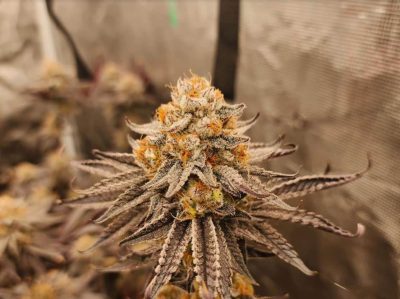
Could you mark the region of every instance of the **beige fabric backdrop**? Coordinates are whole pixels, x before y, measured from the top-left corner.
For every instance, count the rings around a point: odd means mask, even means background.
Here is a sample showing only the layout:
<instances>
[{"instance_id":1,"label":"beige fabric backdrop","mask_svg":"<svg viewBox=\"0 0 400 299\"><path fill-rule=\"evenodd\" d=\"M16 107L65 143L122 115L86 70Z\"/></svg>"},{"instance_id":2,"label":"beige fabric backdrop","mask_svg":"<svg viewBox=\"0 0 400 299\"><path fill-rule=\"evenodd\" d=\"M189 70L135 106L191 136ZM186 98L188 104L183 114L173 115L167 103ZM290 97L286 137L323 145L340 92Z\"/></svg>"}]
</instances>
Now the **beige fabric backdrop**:
<instances>
[{"instance_id":1,"label":"beige fabric backdrop","mask_svg":"<svg viewBox=\"0 0 400 299\"><path fill-rule=\"evenodd\" d=\"M289 140L301 144L298 154L272 165L276 170L294 169L301 163L303 173L322 172L327 162L331 163L334 172L356 171L366 166L366 153L370 151L374 164L372 170L360 181L334 191L327 191L306 200L302 205L322 213L349 229L354 229L356 221L366 223L368 231L362 239L349 240L304 229L282 227L308 265L322 273L318 278L308 278L275 259L268 260L263 267L252 266L264 277L262 286L274 295L288 290L294 298L399 298L397 264L400 245L399 218L400 172L398 154L400 139L399 57L400 53L400 5L398 1L285 1L242 1L241 13L240 54L237 90L237 100L249 104L248 115L258 111L262 113L261 122L250 134L257 140L268 140L285 131ZM190 70L207 76L212 70L215 48L218 2L214 1L91 1L56 1L55 10L72 34L87 61L93 66L101 59L112 60L118 63L143 65L156 83L161 86L174 81L183 73ZM0 5L1 50L0 55L0 116L17 105L12 85L20 86L33 79L42 55L35 25L34 6L28 1L2 1ZM57 50L66 62L72 61L65 43L57 34ZM178 22L176 27L172 24L169 15L172 3L176 3ZM336 282L349 290L337 287Z\"/></svg>"}]
</instances>

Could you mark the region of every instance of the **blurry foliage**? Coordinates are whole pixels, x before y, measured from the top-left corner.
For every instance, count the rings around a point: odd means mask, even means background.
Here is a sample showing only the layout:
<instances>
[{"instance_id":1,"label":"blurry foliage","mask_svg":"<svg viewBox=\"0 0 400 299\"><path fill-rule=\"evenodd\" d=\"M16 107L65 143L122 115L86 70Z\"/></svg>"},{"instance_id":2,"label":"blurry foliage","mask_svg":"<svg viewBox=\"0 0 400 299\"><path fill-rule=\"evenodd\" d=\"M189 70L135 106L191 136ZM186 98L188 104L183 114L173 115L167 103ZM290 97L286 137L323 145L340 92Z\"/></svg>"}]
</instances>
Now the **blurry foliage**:
<instances>
[{"instance_id":1,"label":"blurry foliage","mask_svg":"<svg viewBox=\"0 0 400 299\"><path fill-rule=\"evenodd\" d=\"M91 290L88 286L93 278L93 274L89 271L82 275L75 277L70 276L62 271L53 270L37 277L31 285L22 284L15 287L11 293L9 298L16 298L14 296L23 299L73 299L77 298L86 299L103 299L106 297L99 292Z\"/></svg>"},{"instance_id":2,"label":"blurry foliage","mask_svg":"<svg viewBox=\"0 0 400 299\"><path fill-rule=\"evenodd\" d=\"M156 104L155 97L149 93L149 83L143 76L120 68L114 64L105 64L99 68L93 82L81 82L62 65L48 61L43 64L42 73L38 81L25 89L19 96L31 98L27 106L0 120L0 225L0 298L43 299L66 299L79 298L88 299L129 297L138 298L146 279L145 271L138 277L131 273L106 273L100 269L115 263L116 249L113 245L85 253L93 244L100 228L88 222L98 213L85 209L73 209L57 205L59 200L73 195L72 180L77 175L84 186L92 180L70 169L72 155L84 156L88 154L85 148L106 145L113 149L128 147L125 130L122 126L124 115L139 119ZM107 141L103 140L105 130ZM138 283L132 286L132 279ZM72 146L74 151L67 150Z\"/></svg>"}]
</instances>

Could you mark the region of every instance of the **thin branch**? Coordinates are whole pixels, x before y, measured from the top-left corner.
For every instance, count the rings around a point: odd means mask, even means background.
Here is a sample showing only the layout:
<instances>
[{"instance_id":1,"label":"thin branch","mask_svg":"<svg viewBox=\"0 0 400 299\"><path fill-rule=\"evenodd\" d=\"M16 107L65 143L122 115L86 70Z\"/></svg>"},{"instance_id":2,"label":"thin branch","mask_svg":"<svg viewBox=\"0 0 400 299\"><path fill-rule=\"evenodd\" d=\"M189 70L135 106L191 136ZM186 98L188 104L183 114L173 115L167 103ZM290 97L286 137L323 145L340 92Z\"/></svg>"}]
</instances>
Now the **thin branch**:
<instances>
[{"instance_id":1,"label":"thin branch","mask_svg":"<svg viewBox=\"0 0 400 299\"><path fill-rule=\"evenodd\" d=\"M66 39L73 53L73 54L77 69L77 75L80 80L93 80L93 75L86 63L84 61L81 55L78 50L76 45L71 35L63 24L57 16L54 11L53 0L46 0L46 5L49 16L56 26L59 29Z\"/></svg>"}]
</instances>

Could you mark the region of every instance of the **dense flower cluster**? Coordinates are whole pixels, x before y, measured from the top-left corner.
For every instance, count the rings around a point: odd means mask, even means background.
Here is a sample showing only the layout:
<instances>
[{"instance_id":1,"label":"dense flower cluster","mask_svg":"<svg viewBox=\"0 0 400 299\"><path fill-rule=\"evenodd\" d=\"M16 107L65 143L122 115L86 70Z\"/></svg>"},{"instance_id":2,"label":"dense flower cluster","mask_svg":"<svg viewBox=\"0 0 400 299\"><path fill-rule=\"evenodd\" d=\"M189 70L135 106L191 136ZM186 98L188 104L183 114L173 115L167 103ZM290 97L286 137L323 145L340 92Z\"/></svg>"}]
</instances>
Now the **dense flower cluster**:
<instances>
[{"instance_id":1,"label":"dense flower cluster","mask_svg":"<svg viewBox=\"0 0 400 299\"><path fill-rule=\"evenodd\" d=\"M152 122L140 125L127 120L127 125L132 131L146 136L138 140L129 137L132 153L93 152L97 159L78 162L81 169L105 178L68 203L70 205L106 209L95 221L106 226L104 233L92 248L118 240L128 253L119 267L126 269L134 268L144 264L156 263L154 275L145 292L146 298L154 298L168 288L179 293L178 289L167 284L171 281L188 286L189 290L201 298L229 298L239 296L254 296L251 284L256 284L247 269L245 252L256 255L273 254L309 275L316 273L306 267L288 241L269 223L270 219L291 222L320 229L346 237L359 236L363 231L363 225L358 225L357 233L352 233L337 226L320 215L290 206L285 200L350 182L361 176L363 172L347 175L332 175L302 176L279 173L264 169L255 164L295 152L297 147L291 144L283 144L282 136L270 143L253 143L244 133L255 124L259 115L247 120L239 120L246 106L242 104L228 104L219 90L213 87L207 79L195 75L180 80L171 89L171 101L159 107Z\"/></svg>"},{"instance_id":2,"label":"dense flower cluster","mask_svg":"<svg viewBox=\"0 0 400 299\"><path fill-rule=\"evenodd\" d=\"M60 244L55 241L55 237L50 228L54 225L59 223L60 218L54 215L48 214L51 202L45 194L40 195L38 194L28 199L18 198L13 198L7 195L0 196L0 287L12 285L19 281L25 276L30 276L45 271L46 267L44 265L49 262L57 264L64 262L64 258L61 252ZM42 244L47 244L46 248Z\"/></svg>"},{"instance_id":3,"label":"dense flower cluster","mask_svg":"<svg viewBox=\"0 0 400 299\"><path fill-rule=\"evenodd\" d=\"M7 187L0 193L0 298L49 298L68 299L77 297L78 292L82 292L81 298L104 298L100 293L92 294L100 289L94 284L95 280L100 278L102 273L93 270L93 263L100 266L108 265L112 262L105 249L99 250L95 255L85 256L77 251L85 249L98 232L99 227L89 223L85 218L93 217L93 212L82 209L72 210L66 207L60 207L56 202L59 197L69 195L70 171L70 163L67 157L58 151L47 155L45 160L37 165L26 162L21 163L13 167L8 174ZM75 284L68 289L68 284L58 284L68 280ZM82 294L90 294L86 297Z\"/></svg>"}]
</instances>

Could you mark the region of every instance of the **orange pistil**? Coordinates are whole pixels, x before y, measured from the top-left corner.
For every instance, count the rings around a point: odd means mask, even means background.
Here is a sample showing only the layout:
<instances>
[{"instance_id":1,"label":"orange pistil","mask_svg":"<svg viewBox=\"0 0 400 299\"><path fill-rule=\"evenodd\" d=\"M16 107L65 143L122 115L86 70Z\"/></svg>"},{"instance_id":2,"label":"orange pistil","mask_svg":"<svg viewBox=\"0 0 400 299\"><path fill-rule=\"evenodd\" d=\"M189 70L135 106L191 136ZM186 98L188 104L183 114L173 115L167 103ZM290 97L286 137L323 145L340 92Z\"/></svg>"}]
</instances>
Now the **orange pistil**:
<instances>
[{"instance_id":1,"label":"orange pistil","mask_svg":"<svg viewBox=\"0 0 400 299\"><path fill-rule=\"evenodd\" d=\"M247 164L249 158L248 151L248 146L245 144L241 144L234 148L232 152L236 159L240 164Z\"/></svg>"},{"instance_id":2,"label":"orange pistil","mask_svg":"<svg viewBox=\"0 0 400 299\"><path fill-rule=\"evenodd\" d=\"M190 294L185 291L185 290L171 284L167 284L163 286L157 294L157 299L188 299L190 298Z\"/></svg>"},{"instance_id":3,"label":"orange pistil","mask_svg":"<svg viewBox=\"0 0 400 299\"><path fill-rule=\"evenodd\" d=\"M135 159L139 162L146 166L147 169L151 172L157 169L160 163L160 154L158 149L157 146L149 144L147 138L145 138L141 140L140 139L138 148L134 151ZM153 153L150 156L149 153Z\"/></svg>"},{"instance_id":4,"label":"orange pistil","mask_svg":"<svg viewBox=\"0 0 400 299\"><path fill-rule=\"evenodd\" d=\"M206 191L210 188L202 182L198 180L198 181L195 182L194 186L196 190L196 193L201 193Z\"/></svg>"},{"instance_id":5,"label":"orange pistil","mask_svg":"<svg viewBox=\"0 0 400 299\"><path fill-rule=\"evenodd\" d=\"M164 124L165 122L168 111L168 108L166 104L162 104L157 110L156 113L156 117L160 122Z\"/></svg>"},{"instance_id":6,"label":"orange pistil","mask_svg":"<svg viewBox=\"0 0 400 299\"><path fill-rule=\"evenodd\" d=\"M235 129L237 126L237 118L235 117L231 117L225 122L224 127L226 129Z\"/></svg>"},{"instance_id":7,"label":"orange pistil","mask_svg":"<svg viewBox=\"0 0 400 299\"><path fill-rule=\"evenodd\" d=\"M194 88L190 90L187 95L192 98L197 98L199 97L199 93L197 89Z\"/></svg>"},{"instance_id":8,"label":"orange pistil","mask_svg":"<svg viewBox=\"0 0 400 299\"><path fill-rule=\"evenodd\" d=\"M222 101L224 100L224 96L222 92L218 89L215 89L215 91L214 96L217 101Z\"/></svg>"},{"instance_id":9,"label":"orange pistil","mask_svg":"<svg viewBox=\"0 0 400 299\"><path fill-rule=\"evenodd\" d=\"M210 156L207 159L207 160L212 166L216 165L219 159L218 155L215 154Z\"/></svg>"},{"instance_id":10,"label":"orange pistil","mask_svg":"<svg viewBox=\"0 0 400 299\"><path fill-rule=\"evenodd\" d=\"M216 135L220 134L222 130L222 122L218 119L216 120L214 120L209 123L208 126L213 132Z\"/></svg>"},{"instance_id":11,"label":"orange pistil","mask_svg":"<svg viewBox=\"0 0 400 299\"><path fill-rule=\"evenodd\" d=\"M235 273L233 277L233 281L232 294L235 297L244 298L242 297L249 298L253 298L254 296L254 289L249 279L246 277L237 273Z\"/></svg>"},{"instance_id":12,"label":"orange pistil","mask_svg":"<svg viewBox=\"0 0 400 299\"><path fill-rule=\"evenodd\" d=\"M182 152L181 155L181 160L185 165L191 156L191 152L190 151L186 151L186 150Z\"/></svg>"},{"instance_id":13,"label":"orange pistil","mask_svg":"<svg viewBox=\"0 0 400 299\"><path fill-rule=\"evenodd\" d=\"M204 90L205 88L209 87L209 83L205 78L195 75L193 75L189 80L194 89L200 90Z\"/></svg>"}]
</instances>

